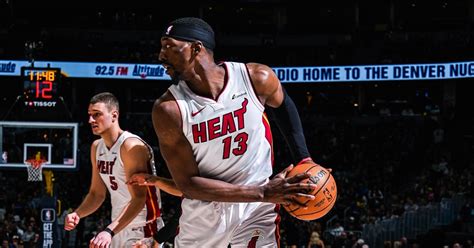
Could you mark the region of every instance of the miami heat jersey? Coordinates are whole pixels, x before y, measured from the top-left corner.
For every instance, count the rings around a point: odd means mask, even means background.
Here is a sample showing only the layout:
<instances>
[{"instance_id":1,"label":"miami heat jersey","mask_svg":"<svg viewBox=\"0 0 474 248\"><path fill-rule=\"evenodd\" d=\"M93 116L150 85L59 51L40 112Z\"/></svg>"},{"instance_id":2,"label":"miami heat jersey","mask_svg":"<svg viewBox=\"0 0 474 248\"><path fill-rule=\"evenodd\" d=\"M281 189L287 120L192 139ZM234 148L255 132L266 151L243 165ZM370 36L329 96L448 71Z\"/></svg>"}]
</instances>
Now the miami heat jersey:
<instances>
[{"instance_id":1,"label":"miami heat jersey","mask_svg":"<svg viewBox=\"0 0 474 248\"><path fill-rule=\"evenodd\" d=\"M107 148L103 139L100 139L97 146L96 155L96 165L99 171L100 175L108 190L111 196L111 200L112 212L111 216L112 220L117 219L119 215L127 204L129 203L131 196L126 183L126 177L123 162L120 155L120 149L125 140L132 137L140 139L148 148L150 156L148 167L148 173L156 174L153 151L149 145L136 135L126 131L124 131L110 149ZM160 217L161 202L159 190L154 187L147 187L147 195L146 204L142 211L137 216L128 226L131 227L139 227L146 226L145 233L156 233L156 225L147 225Z\"/></svg>"},{"instance_id":2,"label":"miami heat jersey","mask_svg":"<svg viewBox=\"0 0 474 248\"><path fill-rule=\"evenodd\" d=\"M192 92L185 82L181 81L178 85L174 85L169 88L177 102L183 119L183 132L191 145L199 168L200 176L217 179L240 185L250 185L263 184L272 173L271 146L270 129L264 113L264 107L255 94L245 64L228 62L223 64L226 69L225 86L217 100L199 96Z\"/></svg>"},{"instance_id":3,"label":"miami heat jersey","mask_svg":"<svg viewBox=\"0 0 474 248\"><path fill-rule=\"evenodd\" d=\"M222 64L226 70L225 85L217 100L195 95L183 80L176 85L172 85L169 90L177 102L182 118L182 128L184 134L191 145L198 167L200 176L224 181L238 185L264 185L272 173L272 142L270 126L264 112L264 108L254 91L246 65L241 63L226 62ZM175 247L227 247L229 243L238 247L251 247L252 238L258 241L253 247L277 247L278 237L275 231L278 224L277 206L273 203L257 202L243 203L221 202L210 202L184 198L181 205L180 230L175 240ZM259 234L261 238L255 237L255 233Z\"/></svg>"}]
</instances>

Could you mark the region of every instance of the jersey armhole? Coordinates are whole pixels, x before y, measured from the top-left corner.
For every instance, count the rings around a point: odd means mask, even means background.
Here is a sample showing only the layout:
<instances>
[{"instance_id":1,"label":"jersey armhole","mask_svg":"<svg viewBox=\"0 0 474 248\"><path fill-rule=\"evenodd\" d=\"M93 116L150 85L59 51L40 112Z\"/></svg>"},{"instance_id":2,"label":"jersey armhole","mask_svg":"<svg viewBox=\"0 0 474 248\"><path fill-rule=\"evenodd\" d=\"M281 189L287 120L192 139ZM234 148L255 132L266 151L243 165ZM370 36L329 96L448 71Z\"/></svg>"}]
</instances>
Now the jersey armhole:
<instances>
[{"instance_id":1,"label":"jersey armhole","mask_svg":"<svg viewBox=\"0 0 474 248\"><path fill-rule=\"evenodd\" d=\"M250 73L246 64L242 63L242 67L243 67L241 71L242 73L243 81L245 82L245 86L249 95L251 99L255 104L260 111L264 112L265 108L263 104L260 101L256 93L255 88L253 84L253 82L250 76Z\"/></svg>"},{"instance_id":2,"label":"jersey armhole","mask_svg":"<svg viewBox=\"0 0 474 248\"><path fill-rule=\"evenodd\" d=\"M179 86L175 85L172 85L168 90L173 98L173 99L177 106L181 117L181 128L183 132L185 135L186 137L189 133L189 127L187 124L186 117L187 119L186 107L182 100L178 100L179 98L179 89L176 88ZM184 111L185 113L182 112Z\"/></svg>"}]
</instances>

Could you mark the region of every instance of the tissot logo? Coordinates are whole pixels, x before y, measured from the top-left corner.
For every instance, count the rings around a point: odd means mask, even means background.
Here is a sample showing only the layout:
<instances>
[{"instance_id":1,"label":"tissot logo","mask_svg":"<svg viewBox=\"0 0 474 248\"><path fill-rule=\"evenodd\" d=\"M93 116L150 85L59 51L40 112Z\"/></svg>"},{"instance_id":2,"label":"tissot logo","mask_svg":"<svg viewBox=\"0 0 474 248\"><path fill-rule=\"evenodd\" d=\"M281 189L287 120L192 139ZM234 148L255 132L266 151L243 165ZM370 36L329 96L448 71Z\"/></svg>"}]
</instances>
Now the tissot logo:
<instances>
[{"instance_id":1,"label":"tissot logo","mask_svg":"<svg viewBox=\"0 0 474 248\"><path fill-rule=\"evenodd\" d=\"M55 107L56 105L56 101L26 101L24 102L25 106L30 107Z\"/></svg>"}]
</instances>

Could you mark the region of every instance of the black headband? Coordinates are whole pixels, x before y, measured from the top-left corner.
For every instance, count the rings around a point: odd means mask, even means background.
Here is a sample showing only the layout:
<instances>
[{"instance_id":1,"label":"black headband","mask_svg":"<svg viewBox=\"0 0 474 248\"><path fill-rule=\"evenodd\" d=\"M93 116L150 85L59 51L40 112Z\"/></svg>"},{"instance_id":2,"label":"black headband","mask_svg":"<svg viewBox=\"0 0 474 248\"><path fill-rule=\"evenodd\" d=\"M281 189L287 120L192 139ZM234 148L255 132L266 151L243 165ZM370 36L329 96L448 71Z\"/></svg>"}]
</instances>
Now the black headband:
<instances>
[{"instance_id":1,"label":"black headband","mask_svg":"<svg viewBox=\"0 0 474 248\"><path fill-rule=\"evenodd\" d=\"M214 32L195 25L182 23L176 23L178 24L173 24L169 26L166 30L163 35L165 37L170 37L178 40L191 41L201 41L205 47L211 50L215 49L215 43Z\"/></svg>"}]
</instances>

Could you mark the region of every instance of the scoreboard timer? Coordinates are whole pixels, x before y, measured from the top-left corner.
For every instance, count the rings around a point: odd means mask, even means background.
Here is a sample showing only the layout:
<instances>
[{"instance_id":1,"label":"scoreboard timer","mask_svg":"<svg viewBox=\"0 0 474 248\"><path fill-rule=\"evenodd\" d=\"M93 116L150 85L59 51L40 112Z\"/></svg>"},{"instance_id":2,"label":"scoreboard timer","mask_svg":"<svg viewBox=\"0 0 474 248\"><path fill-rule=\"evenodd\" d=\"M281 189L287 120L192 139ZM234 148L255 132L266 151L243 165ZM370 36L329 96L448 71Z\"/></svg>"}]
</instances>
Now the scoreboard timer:
<instances>
[{"instance_id":1,"label":"scoreboard timer","mask_svg":"<svg viewBox=\"0 0 474 248\"><path fill-rule=\"evenodd\" d=\"M57 102L58 97L58 87L61 82L61 68L53 68L45 67L47 68L33 67L21 67L21 78L23 82L23 94L25 101L25 106L30 107L55 107Z\"/></svg>"}]
</instances>

